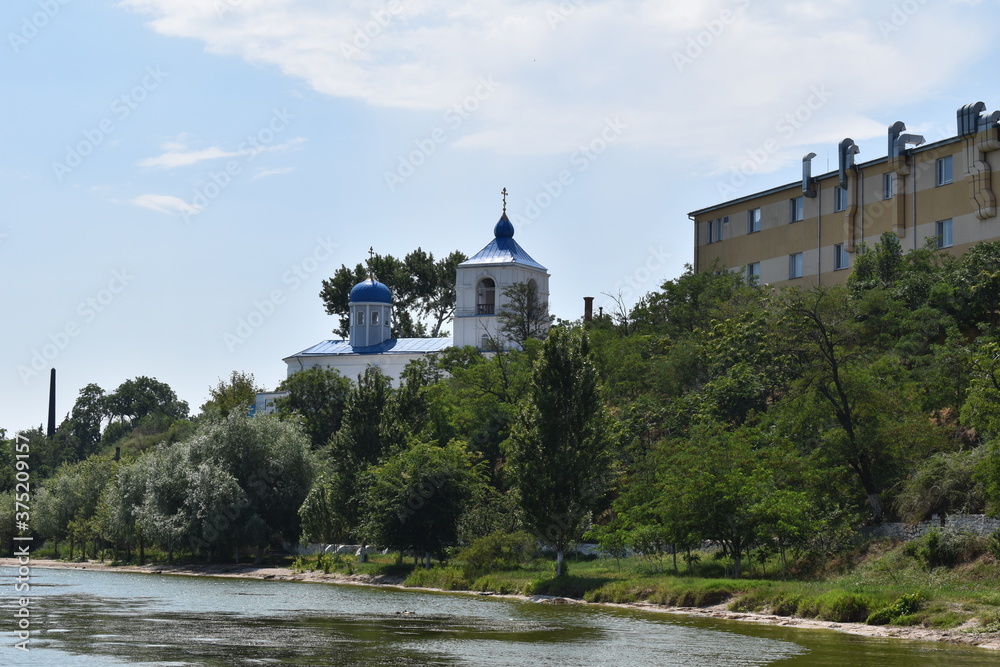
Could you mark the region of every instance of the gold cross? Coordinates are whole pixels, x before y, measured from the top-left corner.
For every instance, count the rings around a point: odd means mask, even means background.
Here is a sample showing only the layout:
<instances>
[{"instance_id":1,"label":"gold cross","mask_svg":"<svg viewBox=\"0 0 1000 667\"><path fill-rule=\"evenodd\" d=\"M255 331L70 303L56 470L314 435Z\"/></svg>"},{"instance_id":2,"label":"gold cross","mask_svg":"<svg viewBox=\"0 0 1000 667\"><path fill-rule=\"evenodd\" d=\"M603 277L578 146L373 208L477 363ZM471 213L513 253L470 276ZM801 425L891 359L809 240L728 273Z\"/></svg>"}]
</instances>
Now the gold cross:
<instances>
[{"instance_id":1,"label":"gold cross","mask_svg":"<svg viewBox=\"0 0 1000 667\"><path fill-rule=\"evenodd\" d=\"M504 187L502 191L503 201L503 211L505 214L506 210L506 200L508 193L506 188Z\"/></svg>"}]
</instances>

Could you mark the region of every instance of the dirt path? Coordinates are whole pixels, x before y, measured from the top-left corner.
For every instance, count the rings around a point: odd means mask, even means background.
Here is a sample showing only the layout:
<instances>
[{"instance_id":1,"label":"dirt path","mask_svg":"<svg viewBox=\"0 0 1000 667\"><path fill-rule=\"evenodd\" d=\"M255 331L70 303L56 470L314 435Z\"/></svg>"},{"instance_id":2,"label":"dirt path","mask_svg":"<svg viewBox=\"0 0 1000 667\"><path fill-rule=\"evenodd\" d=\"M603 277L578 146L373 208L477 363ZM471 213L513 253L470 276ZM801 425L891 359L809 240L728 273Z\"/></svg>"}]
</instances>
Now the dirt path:
<instances>
[{"instance_id":1,"label":"dirt path","mask_svg":"<svg viewBox=\"0 0 1000 667\"><path fill-rule=\"evenodd\" d=\"M608 606L736 621L808 629L828 629L851 634L881 638L893 638L924 641L939 641L1000 650L1000 634L977 634L966 631L976 626L974 620L954 629L946 630L917 627L878 626L855 623L835 623L821 620L729 611L726 603L704 608L694 607L669 607L647 603L619 604L599 603ZM401 577L364 575L326 574L320 571L295 572L288 568L239 564L207 564L124 566L110 566L101 562L69 563L60 561L31 559L31 568L80 569L103 571L196 576L228 577L250 579L379 586L389 588L403 588ZM493 595L493 597L523 600L551 604L587 604L583 600L548 596ZM440 591L436 589L406 588L406 590L420 590L477 595L484 594L471 591ZM5 558L0 560L1 567L18 567L17 559Z\"/></svg>"}]
</instances>

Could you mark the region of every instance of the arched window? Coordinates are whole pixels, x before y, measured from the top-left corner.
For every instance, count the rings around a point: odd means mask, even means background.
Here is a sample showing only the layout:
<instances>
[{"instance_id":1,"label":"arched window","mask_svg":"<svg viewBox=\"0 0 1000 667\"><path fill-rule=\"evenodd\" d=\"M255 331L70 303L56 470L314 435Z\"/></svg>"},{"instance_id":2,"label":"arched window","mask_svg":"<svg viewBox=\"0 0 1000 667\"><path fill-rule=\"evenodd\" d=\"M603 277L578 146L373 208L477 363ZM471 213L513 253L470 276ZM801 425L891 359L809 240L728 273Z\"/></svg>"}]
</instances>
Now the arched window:
<instances>
[{"instance_id":1,"label":"arched window","mask_svg":"<svg viewBox=\"0 0 1000 667\"><path fill-rule=\"evenodd\" d=\"M376 309L371 312L370 319L370 326L379 326L379 311Z\"/></svg>"},{"instance_id":2,"label":"arched window","mask_svg":"<svg viewBox=\"0 0 1000 667\"><path fill-rule=\"evenodd\" d=\"M363 327L365 324L365 310L359 307L355 309L356 319L355 326L359 327Z\"/></svg>"},{"instance_id":3,"label":"arched window","mask_svg":"<svg viewBox=\"0 0 1000 667\"><path fill-rule=\"evenodd\" d=\"M477 289L477 315L495 315L495 298L496 286L494 280L490 278L483 278L479 283Z\"/></svg>"}]
</instances>

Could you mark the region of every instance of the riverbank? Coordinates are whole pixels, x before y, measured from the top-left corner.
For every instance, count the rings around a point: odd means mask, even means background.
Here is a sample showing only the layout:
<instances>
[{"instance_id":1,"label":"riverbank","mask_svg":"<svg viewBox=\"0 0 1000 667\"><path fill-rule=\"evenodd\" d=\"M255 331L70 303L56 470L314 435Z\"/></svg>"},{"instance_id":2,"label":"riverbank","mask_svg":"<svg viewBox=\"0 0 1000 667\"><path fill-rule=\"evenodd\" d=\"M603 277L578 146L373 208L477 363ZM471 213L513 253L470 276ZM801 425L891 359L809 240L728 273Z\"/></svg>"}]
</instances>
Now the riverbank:
<instances>
[{"instance_id":1,"label":"riverbank","mask_svg":"<svg viewBox=\"0 0 1000 667\"><path fill-rule=\"evenodd\" d=\"M947 630L912 626L876 626L859 623L839 623L799 617L753 612L733 611L729 608L732 600L702 607L660 605L647 602L616 603L606 602L587 602L582 599L542 595L496 594L464 590L446 590L438 588L403 586L405 577L390 575L327 573L320 571L295 571L287 567L259 566L248 564L193 564L171 565L161 564L112 566L101 562L71 562L32 559L32 568L74 569L159 575L227 577L243 579L374 586L407 590L420 590L482 596L486 595L545 604L594 604L620 608L805 629L825 629L849 634L878 638L944 642L1000 651L1000 633L979 633L971 631L977 627L977 619L973 618L958 626ZM17 559L0 559L0 567L18 567Z\"/></svg>"}]
</instances>

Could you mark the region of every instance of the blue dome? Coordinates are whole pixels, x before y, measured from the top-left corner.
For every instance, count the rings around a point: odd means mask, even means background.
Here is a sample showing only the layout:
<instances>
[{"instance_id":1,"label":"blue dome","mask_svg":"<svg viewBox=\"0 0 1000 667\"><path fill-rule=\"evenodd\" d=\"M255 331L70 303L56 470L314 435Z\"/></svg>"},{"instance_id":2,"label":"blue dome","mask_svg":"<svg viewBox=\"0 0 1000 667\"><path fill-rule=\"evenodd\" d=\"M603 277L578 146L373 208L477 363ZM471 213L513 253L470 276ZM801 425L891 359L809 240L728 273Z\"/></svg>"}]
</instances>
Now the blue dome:
<instances>
[{"instance_id":1,"label":"blue dome","mask_svg":"<svg viewBox=\"0 0 1000 667\"><path fill-rule=\"evenodd\" d=\"M514 227L504 212L494 229L495 238L512 238L514 235Z\"/></svg>"},{"instance_id":2,"label":"blue dome","mask_svg":"<svg viewBox=\"0 0 1000 667\"><path fill-rule=\"evenodd\" d=\"M349 297L349 302L354 303L381 303L392 304L391 292L386 285L371 278L370 278L352 287Z\"/></svg>"}]
</instances>

